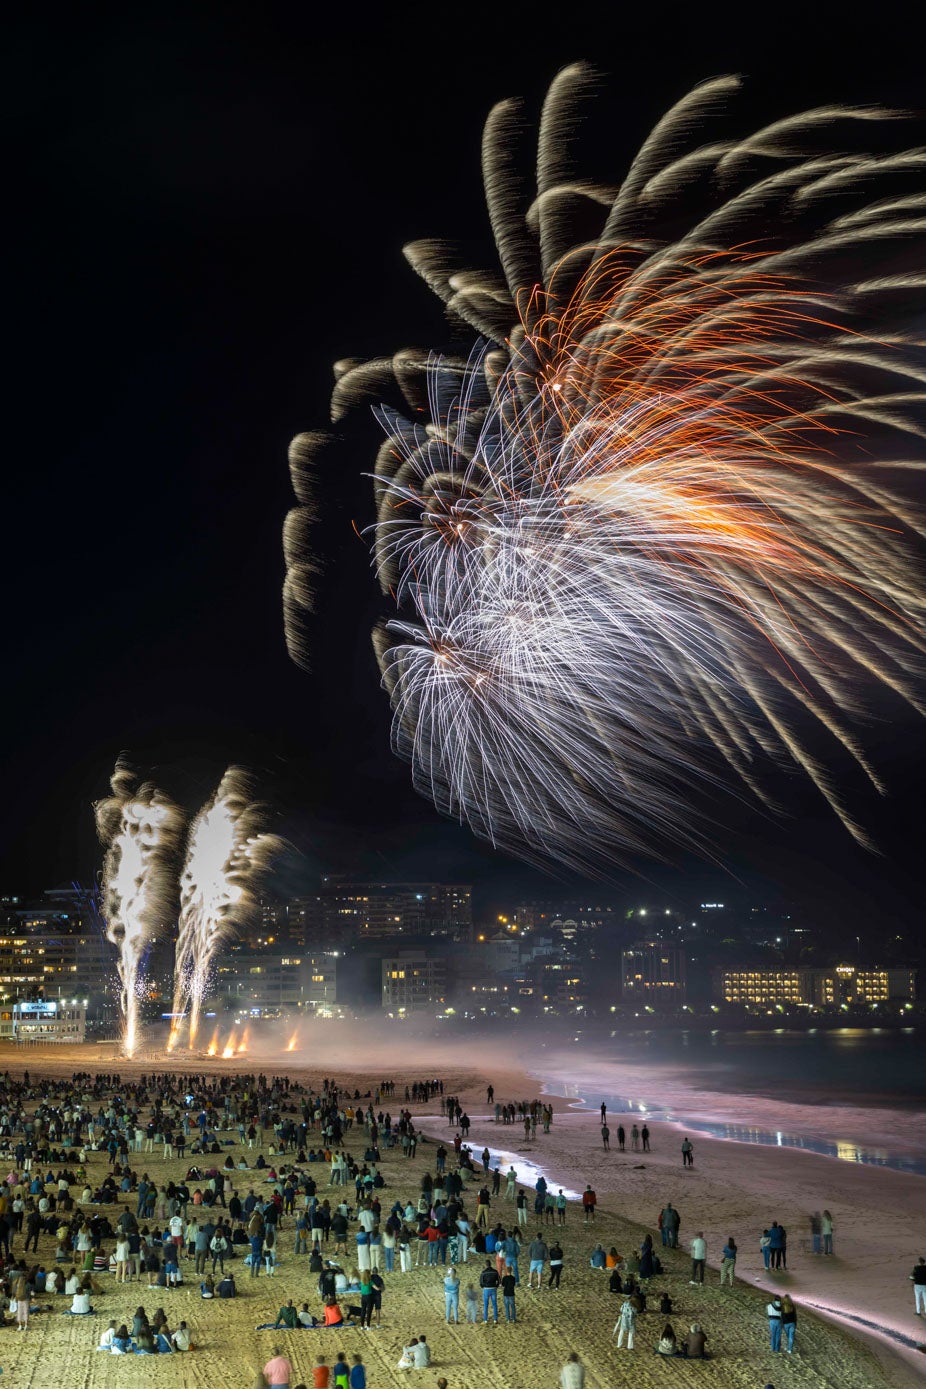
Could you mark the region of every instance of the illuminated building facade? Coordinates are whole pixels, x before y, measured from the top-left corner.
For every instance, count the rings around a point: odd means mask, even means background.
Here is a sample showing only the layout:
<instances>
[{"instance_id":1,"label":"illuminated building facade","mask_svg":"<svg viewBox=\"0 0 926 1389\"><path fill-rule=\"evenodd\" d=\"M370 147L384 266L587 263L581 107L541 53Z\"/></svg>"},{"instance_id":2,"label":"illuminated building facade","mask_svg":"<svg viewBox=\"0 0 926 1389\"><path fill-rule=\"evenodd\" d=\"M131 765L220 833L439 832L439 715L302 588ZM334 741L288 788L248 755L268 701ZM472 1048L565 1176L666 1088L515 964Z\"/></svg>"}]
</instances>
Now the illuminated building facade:
<instances>
[{"instance_id":1,"label":"illuminated building facade","mask_svg":"<svg viewBox=\"0 0 926 1389\"><path fill-rule=\"evenodd\" d=\"M658 1009L674 1009L685 1003L687 990L686 958L683 948L656 940L638 941L622 952L621 961L622 981L622 999L625 1004L637 1004Z\"/></svg>"},{"instance_id":2,"label":"illuminated building facade","mask_svg":"<svg viewBox=\"0 0 926 1389\"><path fill-rule=\"evenodd\" d=\"M447 983L445 961L434 957L423 951L400 951L382 960L382 1006L384 1011L397 1015L404 1015L429 1010L445 1004Z\"/></svg>"}]
</instances>

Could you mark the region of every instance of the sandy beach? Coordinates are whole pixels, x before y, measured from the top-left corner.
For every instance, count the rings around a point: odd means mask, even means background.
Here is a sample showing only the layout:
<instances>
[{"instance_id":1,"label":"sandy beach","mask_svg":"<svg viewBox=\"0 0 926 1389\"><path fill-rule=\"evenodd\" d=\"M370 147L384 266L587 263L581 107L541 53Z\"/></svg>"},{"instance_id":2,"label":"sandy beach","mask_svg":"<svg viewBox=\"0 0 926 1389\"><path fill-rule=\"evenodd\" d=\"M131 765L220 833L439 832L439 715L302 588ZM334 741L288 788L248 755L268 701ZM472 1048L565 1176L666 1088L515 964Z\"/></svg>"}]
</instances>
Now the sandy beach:
<instances>
[{"instance_id":1,"label":"sandy beach","mask_svg":"<svg viewBox=\"0 0 926 1389\"><path fill-rule=\"evenodd\" d=\"M807 1311L811 1304L844 1309L913 1339L923 1339L907 1277L924 1232L922 1179L813 1157L697 1138L694 1169L683 1172L676 1129L654 1124L651 1154L601 1151L597 1113L577 1114L560 1098L551 1132L525 1144L521 1127L496 1126L485 1105L485 1081L492 1080L498 1099L533 1098L538 1084L519 1069L462 1065L468 1048L435 1047L426 1065L340 1070L334 1062L319 1067L298 1056L215 1062L162 1059L118 1066L123 1077L144 1070L261 1069L319 1086L324 1075L363 1093L382 1078L397 1081L396 1113L407 1080L440 1075L448 1092L460 1095L472 1119L472 1150L509 1151L522 1176L533 1162L557 1185L579 1190L590 1180L600 1195L596 1226L585 1229L578 1206L571 1206L564 1238L565 1270L560 1291L518 1289L518 1324L445 1326L441 1272L424 1267L386 1276L382 1328L339 1333L257 1331L289 1297L319 1313L319 1300L304 1259L292 1256L292 1219L282 1228L277 1276L242 1283L244 1295L232 1302L202 1302L193 1281L172 1292L150 1292L136 1284L120 1288L107 1276L96 1316L85 1320L51 1314L34 1316L25 1336L8 1327L0 1333L0 1362L10 1383L44 1389L59 1385L65 1365L68 1385L98 1386L127 1383L246 1386L279 1342L294 1365L294 1384L309 1379L316 1354L362 1353L370 1387L406 1381L395 1367L407 1338L425 1331L433 1349L434 1366L411 1376L430 1387L444 1374L453 1389L557 1384L559 1368L571 1350L579 1351L594 1389L625 1382L647 1389L700 1384L707 1378L726 1389L814 1386L824 1389L910 1389L922 1380L923 1356ZM590 1269L587 1258L596 1239L625 1253L650 1230L667 1198L682 1211L682 1250L667 1255L667 1277L655 1280L657 1294L667 1287L676 1303L676 1332L698 1319L708 1333L715 1359L709 1364L657 1360L652 1352L663 1322L656 1311L638 1318L635 1350L618 1350L611 1334L620 1300L609 1294L605 1274ZM173 1326L183 1317L191 1326L196 1350L188 1356L115 1358L93 1349L110 1318L129 1319L140 1302L151 1314L162 1301ZM27 1053L9 1048L0 1052L0 1070L36 1075L113 1068L98 1047ZM776 1289L789 1291L800 1308L795 1356L774 1355L769 1348L764 1308L773 1276ZM384 1201L418 1192L420 1173L433 1162L433 1148L424 1143L411 1163L396 1148L383 1153ZM828 1261L799 1253L806 1210L827 1205L836 1217L836 1257ZM763 1276L757 1234L774 1217L788 1226L792 1240L788 1273ZM704 1289L688 1286L687 1238L704 1229L710 1268ZM720 1245L734 1233L741 1250L734 1289L718 1287ZM134 1165L159 1181L183 1175L190 1162L137 1156ZM451 1135L434 1104L411 1108L422 1129L434 1137ZM109 1167L104 1156L91 1157L90 1178L97 1182ZM48 1268L53 1260L53 1240L43 1236L38 1254ZM363 1148L363 1131L352 1130L346 1146L355 1154ZM460 1280L477 1282L480 1263L471 1259ZM492 1214L513 1219L513 1207L496 1200ZM249 1174L240 1173L235 1184L246 1194Z\"/></svg>"}]
</instances>

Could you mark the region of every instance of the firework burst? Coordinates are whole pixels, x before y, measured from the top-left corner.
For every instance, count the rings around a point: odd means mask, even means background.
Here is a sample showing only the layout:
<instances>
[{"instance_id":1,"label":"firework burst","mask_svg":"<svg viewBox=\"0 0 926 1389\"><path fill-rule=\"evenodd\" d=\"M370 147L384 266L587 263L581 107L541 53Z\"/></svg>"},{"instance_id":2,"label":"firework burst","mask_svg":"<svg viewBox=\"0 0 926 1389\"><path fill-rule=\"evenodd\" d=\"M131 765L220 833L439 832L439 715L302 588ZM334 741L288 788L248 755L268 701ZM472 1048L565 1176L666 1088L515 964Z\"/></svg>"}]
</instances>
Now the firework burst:
<instances>
[{"instance_id":1,"label":"firework burst","mask_svg":"<svg viewBox=\"0 0 926 1389\"><path fill-rule=\"evenodd\" d=\"M333 416L373 403L386 435L376 462L375 567L400 611L373 635L394 712L393 737L422 792L489 841L535 859L593 868L669 841L706 849L706 833L691 823L691 787L699 782L749 791L767 806L770 763L806 773L856 840L868 841L830 773L826 742L847 750L879 791L884 789L860 736L873 688L887 686L920 712L923 596L915 559L923 524L905 498L904 478L920 466L926 361L902 326L921 290L925 152L893 149L894 112L826 107L705 144L698 128L721 117L740 84L728 77L699 86L659 122L617 188L579 177L576 144L593 75L577 66L560 73L543 104L532 188L522 176L525 123L515 102L497 106L486 125L482 165L500 269L471 271L442 243L416 243L405 251L415 269L482 341L466 361L415 353L337 368ZM287 528L289 637L298 656L299 521ZM334 445L313 434L296 442L302 476ZM859 134L885 148L876 156L859 149Z\"/></svg>"},{"instance_id":2,"label":"firework burst","mask_svg":"<svg viewBox=\"0 0 926 1389\"><path fill-rule=\"evenodd\" d=\"M229 767L215 793L192 822L188 837L186 857L180 883L180 911L175 961L174 1017L180 1017L189 1009L189 1041L192 1048L197 1037L203 1000L209 986L213 962L220 945L252 917L258 906L256 894L260 882L283 843L276 837L262 832L267 808L255 802L248 776L240 767ZM174 1024L168 1046L172 1050L179 1039L179 1024Z\"/></svg>"},{"instance_id":3,"label":"firework burst","mask_svg":"<svg viewBox=\"0 0 926 1389\"><path fill-rule=\"evenodd\" d=\"M111 779L112 795L94 805L99 838L107 849L103 872L103 910L107 937L117 948L123 1019L123 1041L127 1055L132 1056L137 1048L139 999L143 989L142 962L149 945L171 925L175 909L176 867L184 829L184 817L181 809L151 783L140 784L134 771L121 758Z\"/></svg>"}]
</instances>

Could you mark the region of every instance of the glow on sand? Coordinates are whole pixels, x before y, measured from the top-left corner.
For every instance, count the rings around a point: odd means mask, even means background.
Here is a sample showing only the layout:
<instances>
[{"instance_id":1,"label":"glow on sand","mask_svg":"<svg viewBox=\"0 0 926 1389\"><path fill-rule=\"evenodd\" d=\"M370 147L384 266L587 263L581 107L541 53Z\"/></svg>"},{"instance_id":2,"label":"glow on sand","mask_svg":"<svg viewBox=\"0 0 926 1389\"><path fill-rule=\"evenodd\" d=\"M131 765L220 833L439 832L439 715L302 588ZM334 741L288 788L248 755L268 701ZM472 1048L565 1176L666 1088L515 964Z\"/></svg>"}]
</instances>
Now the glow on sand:
<instances>
[{"instance_id":1,"label":"glow on sand","mask_svg":"<svg viewBox=\"0 0 926 1389\"><path fill-rule=\"evenodd\" d=\"M120 760L111 779L112 796L98 802L94 807L99 837L107 849L103 871L103 912L108 940L117 946L123 1020L123 1047L128 1057L134 1055L139 1040L138 1021L139 999L143 989L143 959L148 948L169 927L174 909L177 858L183 830L183 811L151 783L139 784L135 772Z\"/></svg>"},{"instance_id":2,"label":"glow on sand","mask_svg":"<svg viewBox=\"0 0 926 1389\"><path fill-rule=\"evenodd\" d=\"M180 1041L183 1014L189 1016L189 1049L195 1048L204 998L210 986L212 967L219 946L242 924L248 921L257 907L256 891L264 874L282 845L278 837L261 832L267 809L253 800L249 780L243 769L230 766L212 797L192 822L180 887L181 902L175 964L173 1010L176 1020L171 1029L167 1050L172 1051Z\"/></svg>"}]
</instances>

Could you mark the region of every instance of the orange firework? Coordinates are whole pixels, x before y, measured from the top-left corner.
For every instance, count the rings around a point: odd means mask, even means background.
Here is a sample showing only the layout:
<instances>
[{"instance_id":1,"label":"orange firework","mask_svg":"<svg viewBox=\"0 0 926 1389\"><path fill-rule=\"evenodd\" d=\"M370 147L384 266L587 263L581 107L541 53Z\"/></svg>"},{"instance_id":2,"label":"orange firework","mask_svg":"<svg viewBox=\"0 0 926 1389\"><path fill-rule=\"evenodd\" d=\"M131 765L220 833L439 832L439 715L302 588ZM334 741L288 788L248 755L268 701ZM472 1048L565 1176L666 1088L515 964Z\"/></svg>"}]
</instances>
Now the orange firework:
<instances>
[{"instance_id":1,"label":"orange firework","mask_svg":"<svg viewBox=\"0 0 926 1389\"><path fill-rule=\"evenodd\" d=\"M411 762L415 787L479 835L528 859L594 870L675 844L712 852L691 801L696 785L748 791L768 807L771 765L797 765L859 843L870 842L828 766L844 748L879 792L886 790L860 735L871 692L885 686L922 713L923 591L916 560L924 522L899 483L921 465L926 369L900 318L905 296L920 294L926 150L863 154L826 144L865 122L867 142L895 112L831 107L784 119L746 135L724 132L718 119L740 83L723 77L697 87L655 126L621 184L602 186L580 176L576 151L595 77L581 65L561 72L544 101L536 150L536 197L526 199L524 124L515 102L498 105L486 123L482 170L500 265L486 272L458 264L444 241L406 247L412 266L483 341L465 361L405 351L386 361L338 364L331 415L403 398L407 409L377 408L386 435L376 460L374 555L382 588L399 611L376 629L373 640L394 713L393 744ZM283 532L288 571L284 602L290 653L304 661L300 616L313 608L311 471L339 450L335 437L316 433L295 439L289 460L298 503ZM709 144L698 133L705 117L715 122Z\"/></svg>"}]
</instances>

